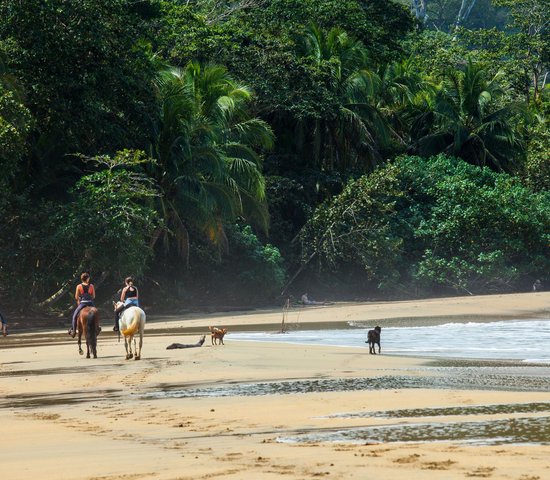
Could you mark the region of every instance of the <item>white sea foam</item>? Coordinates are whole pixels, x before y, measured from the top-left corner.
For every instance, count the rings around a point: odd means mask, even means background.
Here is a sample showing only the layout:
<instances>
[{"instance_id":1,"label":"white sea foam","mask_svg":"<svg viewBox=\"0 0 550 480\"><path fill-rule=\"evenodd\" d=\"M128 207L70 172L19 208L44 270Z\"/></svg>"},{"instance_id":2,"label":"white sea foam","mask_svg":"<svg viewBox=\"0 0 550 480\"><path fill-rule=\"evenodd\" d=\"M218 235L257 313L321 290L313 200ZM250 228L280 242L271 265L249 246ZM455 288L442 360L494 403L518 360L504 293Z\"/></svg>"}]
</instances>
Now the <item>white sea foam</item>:
<instances>
[{"instance_id":1,"label":"white sea foam","mask_svg":"<svg viewBox=\"0 0 550 480\"><path fill-rule=\"evenodd\" d=\"M388 354L436 357L478 359L509 359L540 363L550 363L550 320L532 319L534 320L515 320L488 322L447 323L438 325L403 327L382 327L382 352ZM284 334L253 332L231 333L231 340L280 342L309 345L326 345L344 347L366 347L365 342L368 330L374 327L373 322L354 322L354 327L347 329L313 330L294 330Z\"/></svg>"}]
</instances>

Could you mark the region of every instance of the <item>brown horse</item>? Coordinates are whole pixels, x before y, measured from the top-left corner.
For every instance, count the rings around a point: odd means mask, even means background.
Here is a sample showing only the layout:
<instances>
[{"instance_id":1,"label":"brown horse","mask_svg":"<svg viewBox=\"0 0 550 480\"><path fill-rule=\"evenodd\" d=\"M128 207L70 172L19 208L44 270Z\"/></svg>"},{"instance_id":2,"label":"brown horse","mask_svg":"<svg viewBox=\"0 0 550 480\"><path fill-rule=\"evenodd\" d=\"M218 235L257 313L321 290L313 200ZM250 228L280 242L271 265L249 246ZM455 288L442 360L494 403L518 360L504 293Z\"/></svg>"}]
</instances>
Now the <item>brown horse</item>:
<instances>
[{"instance_id":1,"label":"brown horse","mask_svg":"<svg viewBox=\"0 0 550 480\"><path fill-rule=\"evenodd\" d=\"M87 353L86 358L90 358L90 354L92 354L93 358L97 358L97 336L101 330L99 323L99 314L97 308L88 306L83 308L79 313L76 324L78 332L78 346L80 356L84 353L81 347L81 340L83 333L85 338L87 349Z\"/></svg>"}]
</instances>

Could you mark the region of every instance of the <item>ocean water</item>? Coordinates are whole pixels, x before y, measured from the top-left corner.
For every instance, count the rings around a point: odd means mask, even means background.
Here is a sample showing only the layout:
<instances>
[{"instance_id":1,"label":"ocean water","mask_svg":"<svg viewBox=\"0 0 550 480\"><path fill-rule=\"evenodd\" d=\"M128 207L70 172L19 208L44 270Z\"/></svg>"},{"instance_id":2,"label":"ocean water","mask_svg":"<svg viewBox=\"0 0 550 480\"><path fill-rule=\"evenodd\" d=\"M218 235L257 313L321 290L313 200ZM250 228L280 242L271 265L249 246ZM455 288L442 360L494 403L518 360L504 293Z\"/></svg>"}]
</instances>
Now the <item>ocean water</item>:
<instances>
[{"instance_id":1,"label":"ocean water","mask_svg":"<svg viewBox=\"0 0 550 480\"><path fill-rule=\"evenodd\" d=\"M406 327L392 327L382 328L381 343L383 354L427 357L471 359L516 360L550 364L550 319L527 319L487 322L447 323L438 325ZM236 332L229 335L227 340L279 342L308 345L326 345L344 347L363 347L368 353L368 347L366 343L367 332L376 325L358 322L345 329L315 330L297 329L286 333L252 332Z\"/></svg>"}]
</instances>

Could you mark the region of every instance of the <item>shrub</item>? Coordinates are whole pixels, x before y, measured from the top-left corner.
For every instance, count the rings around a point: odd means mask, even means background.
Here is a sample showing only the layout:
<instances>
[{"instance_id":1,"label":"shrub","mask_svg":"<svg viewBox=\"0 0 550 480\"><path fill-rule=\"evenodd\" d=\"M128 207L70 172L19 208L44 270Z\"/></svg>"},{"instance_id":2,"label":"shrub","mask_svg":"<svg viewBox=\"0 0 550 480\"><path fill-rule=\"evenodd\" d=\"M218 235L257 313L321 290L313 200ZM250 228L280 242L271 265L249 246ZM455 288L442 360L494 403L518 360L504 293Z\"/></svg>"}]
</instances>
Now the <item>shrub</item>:
<instances>
[{"instance_id":1,"label":"shrub","mask_svg":"<svg viewBox=\"0 0 550 480\"><path fill-rule=\"evenodd\" d=\"M383 288L392 287L450 288L454 291L476 293L527 288L535 277L543 277L550 269L550 195L546 192L534 192L509 175L470 165L461 160L440 155L429 159L414 157L400 157L392 164L348 184L343 193L332 201L319 207L301 233L304 261L316 257L322 272L342 273L362 271L363 279Z\"/></svg>"}]
</instances>

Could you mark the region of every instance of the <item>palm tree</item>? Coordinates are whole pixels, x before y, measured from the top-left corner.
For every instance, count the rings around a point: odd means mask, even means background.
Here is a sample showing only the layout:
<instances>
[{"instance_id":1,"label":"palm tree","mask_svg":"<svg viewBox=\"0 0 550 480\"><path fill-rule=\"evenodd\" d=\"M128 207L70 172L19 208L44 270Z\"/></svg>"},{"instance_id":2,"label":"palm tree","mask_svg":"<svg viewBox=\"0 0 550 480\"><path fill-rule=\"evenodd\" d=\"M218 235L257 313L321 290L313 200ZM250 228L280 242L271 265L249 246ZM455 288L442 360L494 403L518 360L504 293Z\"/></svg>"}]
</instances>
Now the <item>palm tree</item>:
<instances>
[{"instance_id":1,"label":"palm tree","mask_svg":"<svg viewBox=\"0 0 550 480\"><path fill-rule=\"evenodd\" d=\"M500 81L503 73L499 72L490 80L484 67L469 60L464 70L447 71L440 87L434 98L430 109L417 119L412 135L415 140L418 152L424 156L431 156L442 152L464 159L470 163L482 166L486 165L496 170L512 170L518 158L522 158L525 152L524 144L516 126L518 121L525 118L525 110L519 105L512 103L498 104L499 99L504 94Z\"/></svg>"},{"instance_id":2,"label":"palm tree","mask_svg":"<svg viewBox=\"0 0 550 480\"><path fill-rule=\"evenodd\" d=\"M337 26L327 32L314 25L310 25L301 39L300 45L302 55L307 58L320 70L328 73L330 94L336 103L333 115L310 119L299 127L310 134L306 147L313 155L314 161L322 168L330 171L336 169L342 171L372 166L380 160L378 147L387 140L387 125L381 112L377 107L375 97L380 85L380 77L368 68L367 50L361 42L354 39Z\"/></svg>"},{"instance_id":3,"label":"palm tree","mask_svg":"<svg viewBox=\"0 0 550 480\"><path fill-rule=\"evenodd\" d=\"M404 148L410 144L410 137L411 125L415 119L426 110L429 100L435 93L435 86L425 74L419 70L412 57L400 61L384 65L379 69L378 74L380 78L380 88L376 95L379 108L383 113L388 123L393 138Z\"/></svg>"},{"instance_id":4,"label":"palm tree","mask_svg":"<svg viewBox=\"0 0 550 480\"><path fill-rule=\"evenodd\" d=\"M268 219L259 151L273 147L273 134L268 124L249 115L248 106L252 97L251 91L245 86L237 84L223 67L211 65L204 66L192 61L184 69L170 68L162 71L157 82L160 112L152 146L152 156L158 161L154 174L162 190L160 208L165 220L165 228L156 239L162 239L165 248L170 249L176 242L179 254L188 258L189 228L201 231L215 244L221 245L225 239L224 224L240 216L266 229Z\"/></svg>"}]
</instances>

